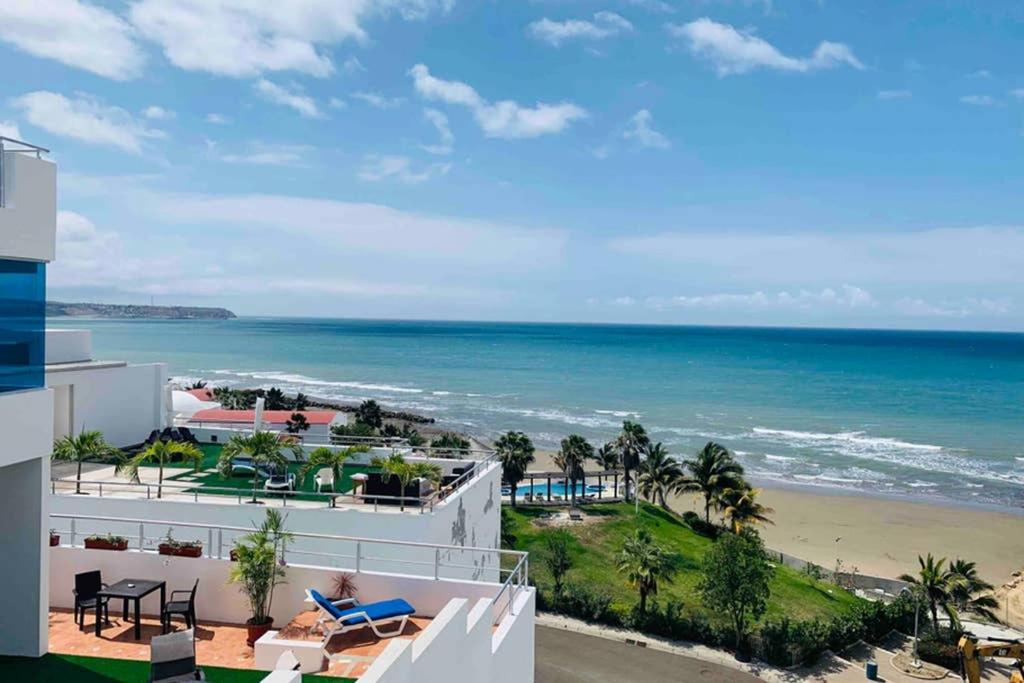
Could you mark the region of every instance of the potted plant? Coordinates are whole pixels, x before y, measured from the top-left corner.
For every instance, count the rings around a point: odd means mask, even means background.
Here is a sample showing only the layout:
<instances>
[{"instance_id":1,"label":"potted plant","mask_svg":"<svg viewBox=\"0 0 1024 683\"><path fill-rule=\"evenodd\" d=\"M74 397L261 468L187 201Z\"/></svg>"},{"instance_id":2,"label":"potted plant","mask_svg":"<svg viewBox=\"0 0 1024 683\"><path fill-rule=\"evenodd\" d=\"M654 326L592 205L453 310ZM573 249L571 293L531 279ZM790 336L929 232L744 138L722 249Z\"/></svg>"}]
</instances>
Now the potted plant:
<instances>
[{"instance_id":1,"label":"potted plant","mask_svg":"<svg viewBox=\"0 0 1024 683\"><path fill-rule=\"evenodd\" d=\"M181 541L174 539L172 535L173 527L168 529L166 537L158 546L158 554L165 555L198 558L202 556L202 543L198 541Z\"/></svg>"},{"instance_id":2,"label":"potted plant","mask_svg":"<svg viewBox=\"0 0 1024 683\"><path fill-rule=\"evenodd\" d=\"M54 547L59 546L60 542L60 537L55 529L49 529L49 546Z\"/></svg>"},{"instance_id":3,"label":"potted plant","mask_svg":"<svg viewBox=\"0 0 1024 683\"><path fill-rule=\"evenodd\" d=\"M284 520L278 510L268 509L263 523L253 532L237 540L235 544L234 553L237 559L230 576L230 582L239 584L250 604L251 616L247 621L247 643L250 647L274 625L271 612L274 589L277 585L284 582L285 570L284 553L286 544L293 537L284 530Z\"/></svg>"},{"instance_id":4,"label":"potted plant","mask_svg":"<svg viewBox=\"0 0 1024 683\"><path fill-rule=\"evenodd\" d=\"M128 545L128 541L125 537L109 534L104 536L98 535L89 536L85 540L85 547L88 549L95 549L121 551L127 550Z\"/></svg>"},{"instance_id":5,"label":"potted plant","mask_svg":"<svg viewBox=\"0 0 1024 683\"><path fill-rule=\"evenodd\" d=\"M340 600L354 597L357 591L357 587L354 574L345 572L340 572L333 577L332 583L333 595L332 600Z\"/></svg>"}]
</instances>

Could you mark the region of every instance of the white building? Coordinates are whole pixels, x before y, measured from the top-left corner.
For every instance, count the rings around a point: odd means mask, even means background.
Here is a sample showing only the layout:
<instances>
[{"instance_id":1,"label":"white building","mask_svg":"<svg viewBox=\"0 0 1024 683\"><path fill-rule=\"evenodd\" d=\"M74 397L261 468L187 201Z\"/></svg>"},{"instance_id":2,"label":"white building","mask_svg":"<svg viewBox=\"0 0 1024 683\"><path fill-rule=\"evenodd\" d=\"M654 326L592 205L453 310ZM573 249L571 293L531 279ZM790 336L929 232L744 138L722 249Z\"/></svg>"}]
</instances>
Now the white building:
<instances>
[{"instance_id":1,"label":"white building","mask_svg":"<svg viewBox=\"0 0 1024 683\"><path fill-rule=\"evenodd\" d=\"M121 447L140 443L154 430L166 426L165 387L167 381L167 367L165 363L132 364L122 361L93 360L92 354L91 331L82 329L46 329L45 383L54 393L53 431L55 439L86 430L99 430L109 444Z\"/></svg>"},{"instance_id":2,"label":"white building","mask_svg":"<svg viewBox=\"0 0 1024 683\"><path fill-rule=\"evenodd\" d=\"M0 137L0 431L4 444L0 451L0 517L3 521L4 552L0 554L0 582L3 586L3 608L0 612L0 655L40 656L47 651L48 631L49 556L47 552L49 456L52 447L53 394L44 384L45 344L45 265L54 258L56 226L56 166L41 157L45 150Z\"/></svg>"},{"instance_id":3,"label":"white building","mask_svg":"<svg viewBox=\"0 0 1024 683\"><path fill-rule=\"evenodd\" d=\"M285 431L294 414L300 414L304 417L309 428L298 434L303 437L313 437L324 442L329 437L333 426L347 424L348 418L346 413L332 410L264 410L261 415L261 427L273 431ZM252 428L256 417L256 410L244 410L217 408L204 408L192 414L189 420L189 428L205 428L243 430ZM203 390L193 390L190 394L194 395Z\"/></svg>"}]
</instances>

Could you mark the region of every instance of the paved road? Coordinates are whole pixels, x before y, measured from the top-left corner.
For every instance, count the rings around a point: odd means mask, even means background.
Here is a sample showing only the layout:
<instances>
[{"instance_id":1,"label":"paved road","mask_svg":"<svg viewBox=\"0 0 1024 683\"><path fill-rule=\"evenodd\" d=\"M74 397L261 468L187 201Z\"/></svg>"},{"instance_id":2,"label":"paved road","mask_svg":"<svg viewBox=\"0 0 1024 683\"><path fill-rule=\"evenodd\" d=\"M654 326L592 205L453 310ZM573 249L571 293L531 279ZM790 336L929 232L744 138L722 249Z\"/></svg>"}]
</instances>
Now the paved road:
<instances>
[{"instance_id":1,"label":"paved road","mask_svg":"<svg viewBox=\"0 0 1024 683\"><path fill-rule=\"evenodd\" d=\"M680 682L719 683L757 683L759 679L735 670L689 658L562 630L536 626L536 683L659 683Z\"/></svg>"}]
</instances>

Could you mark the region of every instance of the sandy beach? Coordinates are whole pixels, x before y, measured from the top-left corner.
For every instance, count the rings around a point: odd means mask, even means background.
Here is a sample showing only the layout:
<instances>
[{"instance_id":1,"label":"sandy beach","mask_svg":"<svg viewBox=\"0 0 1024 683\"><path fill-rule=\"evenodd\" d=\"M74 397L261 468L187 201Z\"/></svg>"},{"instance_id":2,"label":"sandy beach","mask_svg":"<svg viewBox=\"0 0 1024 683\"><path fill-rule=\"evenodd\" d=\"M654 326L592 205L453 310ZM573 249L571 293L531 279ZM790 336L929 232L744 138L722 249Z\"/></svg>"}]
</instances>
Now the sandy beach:
<instances>
[{"instance_id":1,"label":"sandy beach","mask_svg":"<svg viewBox=\"0 0 1024 683\"><path fill-rule=\"evenodd\" d=\"M997 586L1009 580L1013 572L1024 569L1024 516L1010 511L938 504L820 489L762 486L761 501L775 510L771 516L775 524L760 528L767 546L831 568L839 557L847 570L855 566L860 573L891 577L916 570L918 554L932 553L937 556L960 557L976 561L981 575ZM674 497L670 504L677 513L692 509L702 513L702 503L695 495ZM531 470L555 470L549 453L539 453Z\"/></svg>"}]
</instances>

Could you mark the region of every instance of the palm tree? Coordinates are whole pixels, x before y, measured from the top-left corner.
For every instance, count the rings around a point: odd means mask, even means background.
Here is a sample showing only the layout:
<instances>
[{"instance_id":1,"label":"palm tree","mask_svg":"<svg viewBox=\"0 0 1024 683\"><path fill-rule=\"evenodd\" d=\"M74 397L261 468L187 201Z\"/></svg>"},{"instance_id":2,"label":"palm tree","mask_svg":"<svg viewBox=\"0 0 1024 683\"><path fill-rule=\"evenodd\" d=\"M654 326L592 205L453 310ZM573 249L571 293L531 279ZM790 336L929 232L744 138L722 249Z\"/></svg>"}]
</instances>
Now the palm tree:
<instances>
[{"instance_id":1,"label":"palm tree","mask_svg":"<svg viewBox=\"0 0 1024 683\"><path fill-rule=\"evenodd\" d=\"M614 471L619 469L620 463L619 452L614 442L607 442L598 448L595 454L595 460L600 464L604 471Z\"/></svg>"},{"instance_id":2,"label":"palm tree","mask_svg":"<svg viewBox=\"0 0 1024 683\"><path fill-rule=\"evenodd\" d=\"M252 490L252 503L257 503L257 490L260 467L267 467L275 469L287 467L289 460L281 451L286 450L291 453L294 460L301 461L305 458L302 447L294 437L281 436L271 431L257 431L250 435L234 435L225 445L220 454L217 467L222 476L231 476L233 469L233 459L240 457L249 458L253 469Z\"/></svg>"},{"instance_id":3,"label":"palm tree","mask_svg":"<svg viewBox=\"0 0 1024 683\"><path fill-rule=\"evenodd\" d=\"M649 531L641 528L636 530L633 536L626 539L618 560L617 567L619 572L625 574L627 581L639 591L639 611L645 613L648 596L657 595L659 582L669 580L675 575L675 567L669 555L659 546L655 544Z\"/></svg>"},{"instance_id":4,"label":"palm tree","mask_svg":"<svg viewBox=\"0 0 1024 683\"><path fill-rule=\"evenodd\" d=\"M698 492L704 496L705 522L710 524L710 509L715 498L727 489L740 489L745 487L742 477L744 473L743 467L734 460L726 448L714 442L708 442L694 460L685 460L684 464L689 473L689 478L681 485L680 490Z\"/></svg>"},{"instance_id":5,"label":"palm tree","mask_svg":"<svg viewBox=\"0 0 1024 683\"><path fill-rule=\"evenodd\" d=\"M733 532L739 534L744 527L760 523L769 524L775 523L767 516L775 511L759 503L756 499L761 490L748 487L743 488L727 489L716 497L715 504L729 522L730 527Z\"/></svg>"},{"instance_id":6,"label":"palm tree","mask_svg":"<svg viewBox=\"0 0 1024 683\"><path fill-rule=\"evenodd\" d=\"M639 465L641 454L649 444L649 439L643 427L638 423L626 420L623 424L622 430L615 441L620 453L622 466L624 471L625 499L628 503L630 499L631 480L630 475L631 470L635 470Z\"/></svg>"},{"instance_id":7,"label":"palm tree","mask_svg":"<svg viewBox=\"0 0 1024 683\"><path fill-rule=\"evenodd\" d=\"M265 408L268 410L282 410L288 408L286 398L282 390L276 387L272 387L266 392L265 399Z\"/></svg>"},{"instance_id":8,"label":"palm tree","mask_svg":"<svg viewBox=\"0 0 1024 683\"><path fill-rule=\"evenodd\" d=\"M443 458L452 458L465 456L472 446L471 442L460 434L453 432L443 432L430 442L431 455Z\"/></svg>"},{"instance_id":9,"label":"palm tree","mask_svg":"<svg viewBox=\"0 0 1024 683\"><path fill-rule=\"evenodd\" d=\"M503 478L509 484L511 491L511 506L516 507L517 486L523 479L529 465L535 460L534 453L534 447L529 437L522 432L514 431L509 431L498 439L494 445L502 465Z\"/></svg>"},{"instance_id":10,"label":"palm tree","mask_svg":"<svg viewBox=\"0 0 1024 683\"><path fill-rule=\"evenodd\" d=\"M81 494L81 482L82 466L84 462L114 459L119 459L123 455L119 449L106 443L100 431L81 431L78 436L69 435L55 441L52 455L52 459L77 463L76 488L76 494Z\"/></svg>"},{"instance_id":11,"label":"palm tree","mask_svg":"<svg viewBox=\"0 0 1024 683\"><path fill-rule=\"evenodd\" d=\"M165 464L171 462L178 456L184 461L191 461L194 471L198 472L203 461L204 455L200 449L191 443L158 440L128 460L118 464L115 470L118 474L123 474L135 482L139 481L138 471L140 466L148 462L155 462L159 468L157 498L162 498L162 485L164 468Z\"/></svg>"},{"instance_id":12,"label":"palm tree","mask_svg":"<svg viewBox=\"0 0 1024 683\"><path fill-rule=\"evenodd\" d=\"M356 422L367 425L375 429L379 429L383 423L383 416L381 407L376 401L371 399L362 402L358 407L355 413Z\"/></svg>"},{"instance_id":13,"label":"palm tree","mask_svg":"<svg viewBox=\"0 0 1024 683\"><path fill-rule=\"evenodd\" d=\"M567 475L571 488L571 505L575 508L576 500L576 482L585 476L584 467L586 459L593 457L594 451L592 446L583 436L572 434L562 440L560 451L553 457L554 463Z\"/></svg>"},{"instance_id":14,"label":"palm tree","mask_svg":"<svg viewBox=\"0 0 1024 683\"><path fill-rule=\"evenodd\" d=\"M637 471L638 489L641 495L651 502L657 502L663 509L670 510L666 496L679 488L684 477L682 469L678 463L671 457L660 442L647 449L646 457Z\"/></svg>"},{"instance_id":15,"label":"palm tree","mask_svg":"<svg viewBox=\"0 0 1024 683\"><path fill-rule=\"evenodd\" d=\"M330 468L333 476L334 486L336 487L342 482L342 470L345 462L355 454L369 452L370 448L365 445L357 445L342 449L323 446L315 449L309 453L308 457L298 471L298 477L305 481L311 473L323 468Z\"/></svg>"},{"instance_id":16,"label":"palm tree","mask_svg":"<svg viewBox=\"0 0 1024 683\"><path fill-rule=\"evenodd\" d=\"M302 431L307 431L310 427L309 423L305 415L299 412L293 412L286 422L286 432L293 434L297 434Z\"/></svg>"},{"instance_id":17,"label":"palm tree","mask_svg":"<svg viewBox=\"0 0 1024 683\"><path fill-rule=\"evenodd\" d=\"M975 562L964 560L959 558L949 564L949 572L960 579L950 592L952 598L958 612L972 612L993 621L999 621L995 611L999 606L998 600L988 592L993 590L994 586L984 580L978 575Z\"/></svg>"},{"instance_id":18,"label":"palm tree","mask_svg":"<svg viewBox=\"0 0 1024 683\"><path fill-rule=\"evenodd\" d=\"M203 389L207 387L207 382L202 380L197 380L188 385L186 389L193 390Z\"/></svg>"},{"instance_id":19,"label":"palm tree","mask_svg":"<svg viewBox=\"0 0 1024 683\"><path fill-rule=\"evenodd\" d=\"M404 512L405 490L412 481L418 479L423 479L433 482L435 485L441 481L442 473L441 468L436 464L424 462L407 463L401 454L394 453L385 458L374 458L370 464L381 469L382 473L388 475L388 478L396 478L400 485L400 509Z\"/></svg>"},{"instance_id":20,"label":"palm tree","mask_svg":"<svg viewBox=\"0 0 1024 683\"><path fill-rule=\"evenodd\" d=\"M962 577L952 574L945 566L946 558L935 559L930 552L926 557L918 557L920 568L917 576L906 574L902 575L898 578L911 584L919 590L928 601L932 620L933 628L936 638L939 636L938 610L940 606L950 619L951 624L959 624L959 619L953 601L952 593L966 583Z\"/></svg>"}]
</instances>

